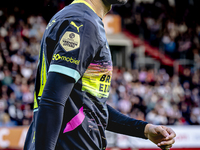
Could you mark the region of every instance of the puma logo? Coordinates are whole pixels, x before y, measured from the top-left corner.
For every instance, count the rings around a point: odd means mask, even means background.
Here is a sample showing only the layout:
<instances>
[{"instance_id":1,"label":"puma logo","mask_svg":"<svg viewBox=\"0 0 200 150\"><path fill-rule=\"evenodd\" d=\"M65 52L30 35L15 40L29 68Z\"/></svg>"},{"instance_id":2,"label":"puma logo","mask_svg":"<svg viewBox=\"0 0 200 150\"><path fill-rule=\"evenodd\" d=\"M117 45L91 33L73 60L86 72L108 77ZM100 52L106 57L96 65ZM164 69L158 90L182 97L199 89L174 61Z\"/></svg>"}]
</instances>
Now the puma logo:
<instances>
[{"instance_id":1,"label":"puma logo","mask_svg":"<svg viewBox=\"0 0 200 150\"><path fill-rule=\"evenodd\" d=\"M84 26L83 25L77 26L72 20L70 24L74 26L77 30L79 32L80 27Z\"/></svg>"}]
</instances>

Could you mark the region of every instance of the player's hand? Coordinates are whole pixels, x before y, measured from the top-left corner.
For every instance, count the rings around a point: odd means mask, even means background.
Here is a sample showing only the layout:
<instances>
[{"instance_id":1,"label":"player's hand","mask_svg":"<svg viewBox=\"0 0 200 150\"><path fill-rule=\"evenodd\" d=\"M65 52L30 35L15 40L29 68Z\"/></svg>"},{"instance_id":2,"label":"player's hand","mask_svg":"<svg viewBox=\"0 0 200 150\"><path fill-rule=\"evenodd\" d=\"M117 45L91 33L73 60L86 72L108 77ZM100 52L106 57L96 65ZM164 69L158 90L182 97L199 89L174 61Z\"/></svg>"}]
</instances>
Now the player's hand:
<instances>
[{"instance_id":1,"label":"player's hand","mask_svg":"<svg viewBox=\"0 0 200 150\"><path fill-rule=\"evenodd\" d=\"M170 128L163 126L154 125L150 124L147 124L145 128L145 129L144 133L147 138L154 143L159 147L164 150L169 150L175 142L175 139L174 139L176 135L174 131Z\"/></svg>"}]
</instances>

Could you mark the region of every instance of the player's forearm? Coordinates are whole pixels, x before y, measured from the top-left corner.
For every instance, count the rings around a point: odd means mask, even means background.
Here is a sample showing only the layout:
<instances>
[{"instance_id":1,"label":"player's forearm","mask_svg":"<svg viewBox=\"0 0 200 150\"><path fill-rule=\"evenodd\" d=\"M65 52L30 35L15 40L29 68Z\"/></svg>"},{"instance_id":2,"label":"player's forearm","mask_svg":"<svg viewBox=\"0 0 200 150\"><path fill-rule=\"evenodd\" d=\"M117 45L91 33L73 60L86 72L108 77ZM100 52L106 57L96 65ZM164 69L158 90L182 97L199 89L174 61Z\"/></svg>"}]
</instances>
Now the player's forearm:
<instances>
[{"instance_id":1,"label":"player's forearm","mask_svg":"<svg viewBox=\"0 0 200 150\"><path fill-rule=\"evenodd\" d=\"M43 99L43 105L41 105L38 114L38 118L36 124L35 143L35 149L38 150L54 150L56 145L57 140L60 130L62 123L63 114L64 108L62 105L50 103L49 101L44 101Z\"/></svg>"},{"instance_id":2,"label":"player's forearm","mask_svg":"<svg viewBox=\"0 0 200 150\"><path fill-rule=\"evenodd\" d=\"M144 131L145 127L147 124L148 123L140 120L137 120L129 117L125 115L124 115L110 106L108 104L109 119L108 123L107 130L114 132L123 134L138 137L147 139L146 138L145 134L144 136Z\"/></svg>"},{"instance_id":3,"label":"player's forearm","mask_svg":"<svg viewBox=\"0 0 200 150\"><path fill-rule=\"evenodd\" d=\"M50 72L48 76L47 82L44 89L39 106L38 116L36 121L35 140L35 144L36 150L54 150L56 145L57 139L59 135L62 123L65 104L71 92L74 85L74 80L71 79L71 78L64 75L58 73Z\"/></svg>"}]
</instances>

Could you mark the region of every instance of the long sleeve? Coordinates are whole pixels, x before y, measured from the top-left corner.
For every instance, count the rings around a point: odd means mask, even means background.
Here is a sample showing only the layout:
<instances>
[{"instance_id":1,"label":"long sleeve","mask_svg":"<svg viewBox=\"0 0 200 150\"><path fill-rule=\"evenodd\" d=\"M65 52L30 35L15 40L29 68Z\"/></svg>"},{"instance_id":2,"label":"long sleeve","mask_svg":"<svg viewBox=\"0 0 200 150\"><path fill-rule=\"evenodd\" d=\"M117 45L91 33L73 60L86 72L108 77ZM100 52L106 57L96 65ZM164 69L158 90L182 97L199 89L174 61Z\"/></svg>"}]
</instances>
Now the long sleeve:
<instances>
[{"instance_id":1,"label":"long sleeve","mask_svg":"<svg viewBox=\"0 0 200 150\"><path fill-rule=\"evenodd\" d=\"M107 105L108 111L109 112L109 116L107 130L110 131L123 134L137 137L147 139L144 134L144 131L145 127L148 123L143 121L134 119L127 116L123 114L111 107L112 106Z\"/></svg>"},{"instance_id":2,"label":"long sleeve","mask_svg":"<svg viewBox=\"0 0 200 150\"><path fill-rule=\"evenodd\" d=\"M49 73L49 74L47 82L45 86L43 94L41 98L40 107L38 113L38 118L36 122L35 144L35 149L38 150L54 150L56 145L57 139L59 135L60 130L62 123L63 118L64 106L74 85L74 80L67 76L57 73L51 73L53 72Z\"/></svg>"}]
</instances>

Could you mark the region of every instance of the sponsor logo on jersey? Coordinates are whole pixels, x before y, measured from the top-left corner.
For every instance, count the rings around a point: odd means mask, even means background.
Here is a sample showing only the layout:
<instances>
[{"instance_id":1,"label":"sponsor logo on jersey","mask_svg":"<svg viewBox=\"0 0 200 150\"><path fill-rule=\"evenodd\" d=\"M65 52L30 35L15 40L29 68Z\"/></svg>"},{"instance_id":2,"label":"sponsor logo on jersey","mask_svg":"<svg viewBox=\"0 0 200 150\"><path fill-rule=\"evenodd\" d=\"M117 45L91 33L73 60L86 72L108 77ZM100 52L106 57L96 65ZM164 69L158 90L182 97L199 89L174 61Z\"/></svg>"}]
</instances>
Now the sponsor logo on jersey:
<instances>
[{"instance_id":1,"label":"sponsor logo on jersey","mask_svg":"<svg viewBox=\"0 0 200 150\"><path fill-rule=\"evenodd\" d=\"M82 79L83 86L82 87L82 91L85 91L89 93L94 96L98 97L99 98L108 98L109 94L111 81L112 73L112 64L109 62L97 62L95 63L91 63L88 67L83 76Z\"/></svg>"},{"instance_id":2,"label":"sponsor logo on jersey","mask_svg":"<svg viewBox=\"0 0 200 150\"><path fill-rule=\"evenodd\" d=\"M84 26L83 25L77 26L72 20L70 24L74 26L77 30L79 32L80 27Z\"/></svg>"},{"instance_id":3,"label":"sponsor logo on jersey","mask_svg":"<svg viewBox=\"0 0 200 150\"><path fill-rule=\"evenodd\" d=\"M80 47L80 35L76 33L68 31L62 36L62 37L60 41L61 46L67 51L71 51L76 49Z\"/></svg>"},{"instance_id":4,"label":"sponsor logo on jersey","mask_svg":"<svg viewBox=\"0 0 200 150\"><path fill-rule=\"evenodd\" d=\"M74 64L79 65L80 61L81 60L76 60L76 58L68 57L64 56L60 56L60 54L54 54L52 60L57 60L55 61L60 60L61 60Z\"/></svg>"}]
</instances>

